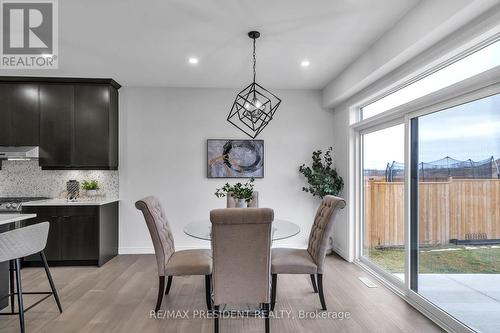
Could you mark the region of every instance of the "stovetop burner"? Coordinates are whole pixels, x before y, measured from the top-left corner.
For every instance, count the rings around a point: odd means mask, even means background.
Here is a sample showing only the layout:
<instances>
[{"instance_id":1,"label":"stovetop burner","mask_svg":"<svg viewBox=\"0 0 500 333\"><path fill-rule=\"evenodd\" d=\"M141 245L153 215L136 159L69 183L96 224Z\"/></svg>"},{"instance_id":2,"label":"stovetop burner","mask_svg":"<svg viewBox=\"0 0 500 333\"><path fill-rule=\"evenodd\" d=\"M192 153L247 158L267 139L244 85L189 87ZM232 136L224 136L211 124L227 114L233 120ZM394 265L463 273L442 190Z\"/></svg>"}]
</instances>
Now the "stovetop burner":
<instances>
[{"instance_id":1,"label":"stovetop burner","mask_svg":"<svg viewBox=\"0 0 500 333\"><path fill-rule=\"evenodd\" d=\"M0 197L0 213L18 213L21 211L22 205L23 202L27 202L32 201L50 199L46 197Z\"/></svg>"}]
</instances>

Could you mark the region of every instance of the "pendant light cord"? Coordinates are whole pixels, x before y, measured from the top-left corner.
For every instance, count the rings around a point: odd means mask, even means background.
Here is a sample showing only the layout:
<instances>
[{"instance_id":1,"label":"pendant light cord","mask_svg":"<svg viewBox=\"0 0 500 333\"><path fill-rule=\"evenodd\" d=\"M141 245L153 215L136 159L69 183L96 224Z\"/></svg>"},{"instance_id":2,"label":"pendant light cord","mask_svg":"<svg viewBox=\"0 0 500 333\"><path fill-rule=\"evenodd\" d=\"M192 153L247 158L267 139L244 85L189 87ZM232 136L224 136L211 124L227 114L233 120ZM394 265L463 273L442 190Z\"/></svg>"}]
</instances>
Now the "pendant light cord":
<instances>
[{"instance_id":1,"label":"pendant light cord","mask_svg":"<svg viewBox=\"0 0 500 333\"><path fill-rule=\"evenodd\" d=\"M257 82L256 81L256 38L253 38L253 83Z\"/></svg>"}]
</instances>

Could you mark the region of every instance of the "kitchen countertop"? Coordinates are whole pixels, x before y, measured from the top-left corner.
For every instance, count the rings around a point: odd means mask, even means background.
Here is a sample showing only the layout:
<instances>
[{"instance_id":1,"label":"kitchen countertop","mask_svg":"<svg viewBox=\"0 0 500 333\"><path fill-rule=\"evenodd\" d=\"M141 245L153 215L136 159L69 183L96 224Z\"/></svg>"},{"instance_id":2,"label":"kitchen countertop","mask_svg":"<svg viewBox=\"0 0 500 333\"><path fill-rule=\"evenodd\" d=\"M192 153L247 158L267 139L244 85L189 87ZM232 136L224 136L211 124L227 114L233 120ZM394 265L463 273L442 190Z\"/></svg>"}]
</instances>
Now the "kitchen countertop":
<instances>
[{"instance_id":1,"label":"kitchen countertop","mask_svg":"<svg viewBox=\"0 0 500 333\"><path fill-rule=\"evenodd\" d=\"M0 225L11 223L36 217L38 215L34 214L0 214Z\"/></svg>"},{"instance_id":2,"label":"kitchen countertop","mask_svg":"<svg viewBox=\"0 0 500 333\"><path fill-rule=\"evenodd\" d=\"M23 207L30 206L100 206L119 201L119 199L99 199L93 200L83 199L76 201L70 202L64 199L52 199L32 201L23 203Z\"/></svg>"}]
</instances>

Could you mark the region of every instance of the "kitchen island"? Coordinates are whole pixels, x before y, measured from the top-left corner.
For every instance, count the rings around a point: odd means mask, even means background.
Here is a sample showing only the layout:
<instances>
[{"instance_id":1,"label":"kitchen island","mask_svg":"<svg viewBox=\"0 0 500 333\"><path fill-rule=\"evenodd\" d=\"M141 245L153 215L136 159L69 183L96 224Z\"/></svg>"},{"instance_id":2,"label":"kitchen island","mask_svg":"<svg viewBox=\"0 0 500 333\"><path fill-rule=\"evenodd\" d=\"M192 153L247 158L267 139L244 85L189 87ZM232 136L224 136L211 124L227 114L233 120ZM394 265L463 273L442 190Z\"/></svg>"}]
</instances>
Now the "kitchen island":
<instances>
[{"instance_id":1,"label":"kitchen island","mask_svg":"<svg viewBox=\"0 0 500 333\"><path fill-rule=\"evenodd\" d=\"M0 226L7 225L13 223L18 222L36 217L36 214L0 214ZM2 232L8 230L8 229L4 230L1 230Z\"/></svg>"}]
</instances>

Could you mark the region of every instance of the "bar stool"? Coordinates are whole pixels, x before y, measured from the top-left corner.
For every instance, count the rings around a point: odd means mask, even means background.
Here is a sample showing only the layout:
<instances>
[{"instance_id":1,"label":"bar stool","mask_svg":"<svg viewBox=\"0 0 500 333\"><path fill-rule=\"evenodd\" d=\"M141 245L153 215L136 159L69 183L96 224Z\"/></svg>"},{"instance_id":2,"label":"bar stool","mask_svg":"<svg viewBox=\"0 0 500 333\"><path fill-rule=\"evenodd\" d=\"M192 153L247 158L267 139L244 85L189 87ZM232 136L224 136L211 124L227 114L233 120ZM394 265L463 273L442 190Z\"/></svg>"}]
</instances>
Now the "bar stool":
<instances>
[{"instance_id":1,"label":"bar stool","mask_svg":"<svg viewBox=\"0 0 500 333\"><path fill-rule=\"evenodd\" d=\"M10 294L4 297L10 297L11 312L7 313L0 313L0 315L19 315L21 333L25 333L24 313L36 305L53 295L57 304L60 313L62 313L62 309L56 289L53 281L50 272L45 255L43 251L46 245L49 228L49 222L43 222L37 224L1 233L0 234L0 262L4 262L9 261L10 267ZM37 253L40 255L52 292L23 292L21 280L21 258ZM23 306L23 294L38 294L46 296L25 309ZM18 307L18 312L14 312L14 296L17 295ZM14 272L15 274L16 293L14 289Z\"/></svg>"}]
</instances>

